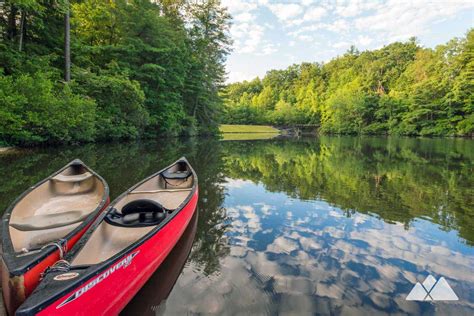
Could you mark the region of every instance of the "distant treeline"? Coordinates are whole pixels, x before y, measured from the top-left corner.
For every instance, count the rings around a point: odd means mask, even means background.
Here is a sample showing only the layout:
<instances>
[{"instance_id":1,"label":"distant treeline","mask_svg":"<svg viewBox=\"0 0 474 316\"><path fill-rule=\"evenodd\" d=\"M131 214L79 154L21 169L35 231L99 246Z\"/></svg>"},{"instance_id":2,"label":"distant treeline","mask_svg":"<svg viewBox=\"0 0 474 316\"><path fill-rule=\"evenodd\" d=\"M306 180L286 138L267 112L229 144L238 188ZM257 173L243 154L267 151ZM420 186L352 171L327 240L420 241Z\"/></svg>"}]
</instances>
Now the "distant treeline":
<instances>
[{"instance_id":1,"label":"distant treeline","mask_svg":"<svg viewBox=\"0 0 474 316\"><path fill-rule=\"evenodd\" d=\"M70 143L101 140L129 139L162 135L217 133L218 114L222 106L218 91L224 80L224 62L229 50L228 30L230 17L218 0L198 1L172 0L116 0L112 1L92 0L9 0L0 3L0 145L28 145L42 143ZM72 67L68 67L65 34L70 34L70 52ZM66 75L70 68L71 81Z\"/></svg>"},{"instance_id":2,"label":"distant treeline","mask_svg":"<svg viewBox=\"0 0 474 316\"><path fill-rule=\"evenodd\" d=\"M405 43L397 42L377 50L360 52L353 47L342 56L336 58L327 63L305 63L291 66L285 70L270 70L263 79L257 78L251 81L229 84L222 95L226 98L224 122L234 124L273 124L280 125L303 124L319 124L321 133L350 134L380 134L446 136L457 135L474 135L474 30L470 29L465 38L451 40L447 44L438 46L434 49L420 47L414 38Z\"/></svg>"}]
</instances>

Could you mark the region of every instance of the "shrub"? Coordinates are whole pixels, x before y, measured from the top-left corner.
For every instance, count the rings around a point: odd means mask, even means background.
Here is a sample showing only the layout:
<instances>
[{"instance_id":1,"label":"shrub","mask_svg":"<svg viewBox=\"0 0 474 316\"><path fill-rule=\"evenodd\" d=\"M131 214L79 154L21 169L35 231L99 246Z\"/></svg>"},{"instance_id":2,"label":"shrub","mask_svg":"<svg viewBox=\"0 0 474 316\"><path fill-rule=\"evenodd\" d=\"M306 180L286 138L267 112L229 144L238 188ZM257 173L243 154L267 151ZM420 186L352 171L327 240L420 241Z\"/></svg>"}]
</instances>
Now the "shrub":
<instances>
[{"instance_id":1,"label":"shrub","mask_svg":"<svg viewBox=\"0 0 474 316\"><path fill-rule=\"evenodd\" d=\"M145 96L138 82L132 81L123 75L98 75L86 72L76 74L76 80L82 93L96 100L97 106L96 128L97 134L96 138L100 140L119 139L130 139L139 137L143 130L149 122L149 116L147 111L144 106Z\"/></svg>"},{"instance_id":2,"label":"shrub","mask_svg":"<svg viewBox=\"0 0 474 316\"><path fill-rule=\"evenodd\" d=\"M54 85L48 73L37 72L32 75L26 74L15 77L0 75L0 139L5 143L12 145L31 145L41 143L65 143L89 141L93 140L95 129L94 123L96 106L94 100L74 93L68 85L62 84Z\"/></svg>"}]
</instances>

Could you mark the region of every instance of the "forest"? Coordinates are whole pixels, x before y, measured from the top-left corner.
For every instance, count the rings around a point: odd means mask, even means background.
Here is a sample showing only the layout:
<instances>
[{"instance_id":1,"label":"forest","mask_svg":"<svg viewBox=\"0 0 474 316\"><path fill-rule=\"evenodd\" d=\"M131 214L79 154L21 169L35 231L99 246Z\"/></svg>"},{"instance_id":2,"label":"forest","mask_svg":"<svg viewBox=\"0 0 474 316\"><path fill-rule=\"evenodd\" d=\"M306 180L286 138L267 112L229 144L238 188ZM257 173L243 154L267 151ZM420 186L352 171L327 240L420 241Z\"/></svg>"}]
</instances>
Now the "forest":
<instances>
[{"instance_id":1,"label":"forest","mask_svg":"<svg viewBox=\"0 0 474 316\"><path fill-rule=\"evenodd\" d=\"M228 30L231 17L217 0L200 1L168 0L153 1L149 0L8 0L0 3L0 145L14 145L27 146L41 144L79 143L84 142L217 133L219 114L223 104L218 93L225 80L224 62L231 45Z\"/></svg>"},{"instance_id":2,"label":"forest","mask_svg":"<svg viewBox=\"0 0 474 316\"><path fill-rule=\"evenodd\" d=\"M464 38L456 38L433 49L420 46L415 39L391 44L377 50L360 52L355 47L326 63L304 63L281 70L269 70L264 78L226 85L225 61L233 46L229 31L233 19L219 0L190 1L186 0L9 0L0 3L0 146L29 146L43 144L71 144L87 142L198 135L217 135L219 124L265 124L278 125L315 124L321 134L359 134L445 136L474 136L474 30L469 30Z\"/></svg>"},{"instance_id":3,"label":"forest","mask_svg":"<svg viewBox=\"0 0 474 316\"><path fill-rule=\"evenodd\" d=\"M351 47L344 55L337 57L326 63L304 63L291 66L284 70L271 70L261 79L229 84L220 94L225 100L223 121L228 124L265 124L278 125L309 124L316 125L321 134L363 134L429 136L474 136L474 29L470 29L463 38L455 38L444 45L440 45L433 49L420 47L415 37L406 42L396 42L376 50L359 52L355 47Z\"/></svg>"}]
</instances>

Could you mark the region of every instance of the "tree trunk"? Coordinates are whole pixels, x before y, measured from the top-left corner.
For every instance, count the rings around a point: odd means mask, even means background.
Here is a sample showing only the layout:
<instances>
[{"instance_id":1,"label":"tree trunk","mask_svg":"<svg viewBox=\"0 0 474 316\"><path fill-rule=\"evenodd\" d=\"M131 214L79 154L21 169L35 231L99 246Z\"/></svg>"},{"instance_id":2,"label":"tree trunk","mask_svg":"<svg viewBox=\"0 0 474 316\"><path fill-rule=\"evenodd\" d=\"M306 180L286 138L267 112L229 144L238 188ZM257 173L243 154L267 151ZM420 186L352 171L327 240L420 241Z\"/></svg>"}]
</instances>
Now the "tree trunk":
<instances>
[{"instance_id":1,"label":"tree trunk","mask_svg":"<svg viewBox=\"0 0 474 316\"><path fill-rule=\"evenodd\" d=\"M71 66L70 51L70 16L69 3L67 3L67 7L66 12L64 18L64 67L65 65L64 74L64 80L67 82L71 81L70 80L70 70Z\"/></svg>"},{"instance_id":2,"label":"tree trunk","mask_svg":"<svg viewBox=\"0 0 474 316\"><path fill-rule=\"evenodd\" d=\"M8 22L7 37L9 40L14 41L16 36L17 31L16 28L16 21L17 9L16 7L12 5L11 8L8 18Z\"/></svg>"},{"instance_id":3,"label":"tree trunk","mask_svg":"<svg viewBox=\"0 0 474 316\"><path fill-rule=\"evenodd\" d=\"M26 14L24 10L21 11L20 29L19 46L19 51L21 52L23 48L24 32L24 27L26 18Z\"/></svg>"}]
</instances>

